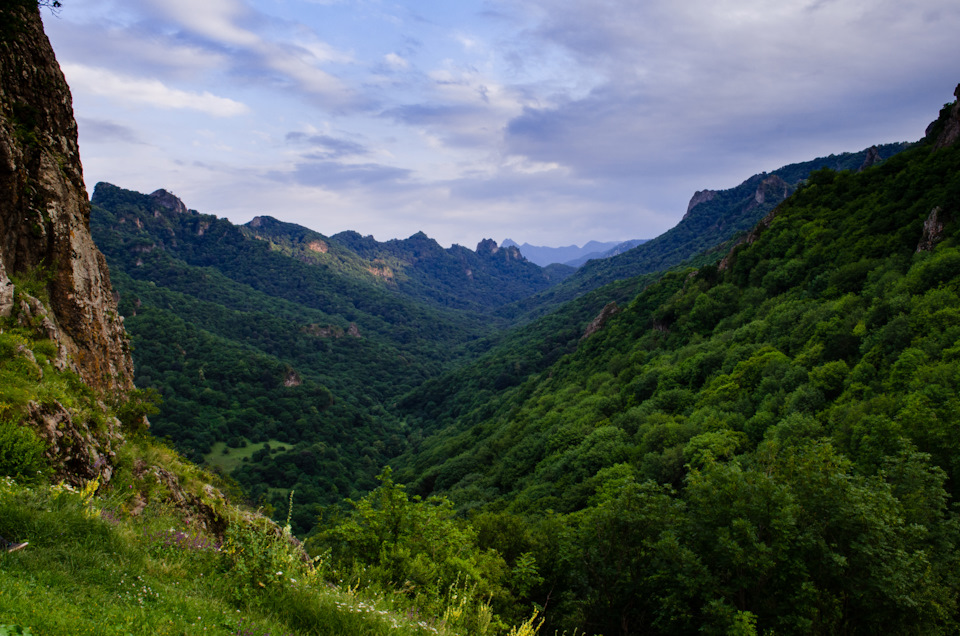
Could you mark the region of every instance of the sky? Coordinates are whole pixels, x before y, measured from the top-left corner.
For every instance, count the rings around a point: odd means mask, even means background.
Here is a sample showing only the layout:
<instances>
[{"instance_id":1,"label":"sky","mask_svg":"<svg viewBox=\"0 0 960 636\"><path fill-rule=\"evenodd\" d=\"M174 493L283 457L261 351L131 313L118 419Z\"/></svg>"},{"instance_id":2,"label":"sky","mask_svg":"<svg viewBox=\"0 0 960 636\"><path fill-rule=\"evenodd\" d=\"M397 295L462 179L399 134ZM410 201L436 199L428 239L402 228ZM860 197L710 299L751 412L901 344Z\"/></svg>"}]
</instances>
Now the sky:
<instances>
[{"instance_id":1,"label":"sky","mask_svg":"<svg viewBox=\"0 0 960 636\"><path fill-rule=\"evenodd\" d=\"M731 188L754 174L795 162L889 142L918 140L960 81L960 1L942 0L65 0L57 14L43 9L45 27L72 91L87 188L101 181L146 193L164 187L191 208L242 223L265 214L330 235L350 229L383 241L424 232L445 246L455 243L472 248L483 238L554 246L655 237L680 221L695 190Z\"/></svg>"}]
</instances>

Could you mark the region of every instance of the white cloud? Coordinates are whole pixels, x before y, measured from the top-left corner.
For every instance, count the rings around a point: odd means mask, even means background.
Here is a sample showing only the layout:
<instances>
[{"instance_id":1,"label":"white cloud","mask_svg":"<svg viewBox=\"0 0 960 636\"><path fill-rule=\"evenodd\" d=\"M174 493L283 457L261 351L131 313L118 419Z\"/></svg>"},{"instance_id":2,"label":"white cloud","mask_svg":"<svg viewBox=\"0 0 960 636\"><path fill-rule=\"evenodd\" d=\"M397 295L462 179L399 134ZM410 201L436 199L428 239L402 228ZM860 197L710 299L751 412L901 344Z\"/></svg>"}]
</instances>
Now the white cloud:
<instances>
[{"instance_id":1,"label":"white cloud","mask_svg":"<svg viewBox=\"0 0 960 636\"><path fill-rule=\"evenodd\" d=\"M315 59L308 51L282 50L278 47L268 46L263 49L265 64L271 69L278 72L288 80L292 81L298 88L310 94L325 97L333 103L341 103L349 101L352 91L337 78L317 67Z\"/></svg>"},{"instance_id":2,"label":"white cloud","mask_svg":"<svg viewBox=\"0 0 960 636\"><path fill-rule=\"evenodd\" d=\"M217 96L205 91L201 93L190 92L168 87L160 80L127 77L116 74L108 70L76 64L62 64L63 71L74 91L81 91L122 101L148 105L163 109L185 109L198 111L218 117L230 117L248 112L247 105L228 98Z\"/></svg>"},{"instance_id":3,"label":"white cloud","mask_svg":"<svg viewBox=\"0 0 960 636\"><path fill-rule=\"evenodd\" d=\"M469 51L474 49L480 46L480 42L476 38L462 34L457 34L455 37L456 39L465 50Z\"/></svg>"},{"instance_id":4,"label":"white cloud","mask_svg":"<svg viewBox=\"0 0 960 636\"><path fill-rule=\"evenodd\" d=\"M47 25L77 96L82 138L97 141L84 151L87 172L125 186L193 193L198 209L240 216L273 213L323 230L354 229L388 238L424 230L442 241L473 245L482 235L567 244L589 239L650 237L676 223L695 189L732 187L753 173L812 157L918 136L955 87L960 5L956 0L537 0L464 0L454 3L427 3L417 0L72 0L69 11ZM194 147L200 125L216 135ZM187 108L219 117L198 123ZM305 132L291 144L291 130Z\"/></svg>"},{"instance_id":5,"label":"white cloud","mask_svg":"<svg viewBox=\"0 0 960 636\"><path fill-rule=\"evenodd\" d=\"M225 70L237 77L260 84L271 90L288 90L322 106L338 110L361 103L356 91L323 67L330 64L354 64L352 55L334 47L319 37L314 29L304 23L281 19L262 12L252 3L236 0L147 0L154 13L175 30L171 42L181 39L196 40L199 44L219 53L226 51L229 60Z\"/></svg>"},{"instance_id":6,"label":"white cloud","mask_svg":"<svg viewBox=\"0 0 960 636\"><path fill-rule=\"evenodd\" d=\"M385 63L392 69L397 70L406 70L409 66L409 62L398 54L391 52L384 56Z\"/></svg>"},{"instance_id":7,"label":"white cloud","mask_svg":"<svg viewBox=\"0 0 960 636\"><path fill-rule=\"evenodd\" d=\"M241 0L204 0L200 2L193 0L153 0L153 5L165 15L193 32L230 45L244 47L254 47L260 43L260 38L250 31L239 27L235 24L236 20L249 14L249 10Z\"/></svg>"}]
</instances>

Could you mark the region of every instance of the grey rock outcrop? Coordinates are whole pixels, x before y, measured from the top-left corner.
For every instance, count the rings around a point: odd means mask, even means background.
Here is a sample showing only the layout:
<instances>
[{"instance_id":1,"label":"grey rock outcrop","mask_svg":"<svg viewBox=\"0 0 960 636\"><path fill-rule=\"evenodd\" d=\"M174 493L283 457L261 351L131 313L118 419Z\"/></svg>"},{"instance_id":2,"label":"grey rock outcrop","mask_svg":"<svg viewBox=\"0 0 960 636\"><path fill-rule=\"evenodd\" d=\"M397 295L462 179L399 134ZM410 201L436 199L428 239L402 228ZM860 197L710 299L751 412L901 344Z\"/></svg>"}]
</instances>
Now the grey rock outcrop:
<instances>
[{"instance_id":1,"label":"grey rock outcrop","mask_svg":"<svg viewBox=\"0 0 960 636\"><path fill-rule=\"evenodd\" d=\"M475 251L480 255L492 255L497 253L500 249L497 244L493 239L484 239L479 242Z\"/></svg>"},{"instance_id":2,"label":"grey rock outcrop","mask_svg":"<svg viewBox=\"0 0 960 636\"><path fill-rule=\"evenodd\" d=\"M13 284L7 276L4 268L2 259L0 259L0 318L10 317L12 313L14 305L14 291Z\"/></svg>"},{"instance_id":3,"label":"grey rock outcrop","mask_svg":"<svg viewBox=\"0 0 960 636\"><path fill-rule=\"evenodd\" d=\"M756 190L754 197L756 204L761 205L768 203L777 203L787 198L791 192L791 186L776 174L763 180Z\"/></svg>"},{"instance_id":4,"label":"grey rock outcrop","mask_svg":"<svg viewBox=\"0 0 960 636\"><path fill-rule=\"evenodd\" d=\"M90 424L59 403L41 404L32 402L28 405L27 416L37 432L46 442L46 454L55 471L54 479L79 486L92 479L98 479L104 484L112 477L115 452L123 442L123 436L119 433L120 423L114 418L107 418L105 430L91 431Z\"/></svg>"},{"instance_id":5,"label":"grey rock outcrop","mask_svg":"<svg viewBox=\"0 0 960 636\"><path fill-rule=\"evenodd\" d=\"M688 204L687 210L683 218L686 218L695 207L699 205L713 200L717 195L717 191L704 189L706 190L696 191Z\"/></svg>"},{"instance_id":6,"label":"grey rock outcrop","mask_svg":"<svg viewBox=\"0 0 960 636\"><path fill-rule=\"evenodd\" d=\"M942 129L934 144L935 149L943 148L951 145L957 142L960 137L960 85L959 83L954 92L954 94L957 99L951 107L948 113ZM935 124L940 122L934 122Z\"/></svg>"},{"instance_id":7,"label":"grey rock outcrop","mask_svg":"<svg viewBox=\"0 0 960 636\"><path fill-rule=\"evenodd\" d=\"M869 148L863 162L857 172L861 172L874 165L875 165L881 161L881 159L878 147L875 145Z\"/></svg>"},{"instance_id":8,"label":"grey rock outcrop","mask_svg":"<svg viewBox=\"0 0 960 636\"><path fill-rule=\"evenodd\" d=\"M613 301L604 306L600 314L588 325L580 339L582 341L600 331L610 318L619 313L621 309L615 301Z\"/></svg>"},{"instance_id":9,"label":"grey rock outcrop","mask_svg":"<svg viewBox=\"0 0 960 636\"><path fill-rule=\"evenodd\" d=\"M55 324L59 339L79 375L94 389L112 393L132 388L133 370L127 338L113 297L105 259L94 244L89 231L89 203L83 181L71 95L43 29L38 7L22 3L4 3L0 16L5 24L14 24L0 32L0 220L0 311L10 311L12 297L7 278L28 272L45 280L51 308L49 319Z\"/></svg>"},{"instance_id":10,"label":"grey rock outcrop","mask_svg":"<svg viewBox=\"0 0 960 636\"><path fill-rule=\"evenodd\" d=\"M181 199L164 189L159 189L150 194L154 201L165 208L177 214L184 214L188 213L188 209Z\"/></svg>"},{"instance_id":11,"label":"grey rock outcrop","mask_svg":"<svg viewBox=\"0 0 960 636\"><path fill-rule=\"evenodd\" d=\"M926 251L932 251L935 247L943 238L943 233L946 222L945 215L941 207L938 206L933 209L928 217L924 222L922 235L916 250L917 252Z\"/></svg>"}]
</instances>

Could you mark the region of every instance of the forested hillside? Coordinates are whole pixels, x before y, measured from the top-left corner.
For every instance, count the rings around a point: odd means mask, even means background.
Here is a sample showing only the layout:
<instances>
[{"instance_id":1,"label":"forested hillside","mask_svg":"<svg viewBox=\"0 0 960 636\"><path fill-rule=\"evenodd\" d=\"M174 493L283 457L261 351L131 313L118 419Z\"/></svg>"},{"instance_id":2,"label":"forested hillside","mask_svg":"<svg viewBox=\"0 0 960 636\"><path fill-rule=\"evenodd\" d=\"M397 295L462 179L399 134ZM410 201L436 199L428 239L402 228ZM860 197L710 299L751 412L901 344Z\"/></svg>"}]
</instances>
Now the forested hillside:
<instances>
[{"instance_id":1,"label":"forested hillside","mask_svg":"<svg viewBox=\"0 0 960 636\"><path fill-rule=\"evenodd\" d=\"M245 234L269 242L271 247L305 262L330 267L342 273L348 273L419 300L441 306L481 312L487 312L545 289L573 271L562 268L544 269L528 261L514 247L499 247L490 239L482 241L475 252L458 244L446 249L420 231L405 240L376 241L372 236L364 237L355 232L342 232L330 238L298 225L281 222L271 217L258 217L241 228Z\"/></svg>"},{"instance_id":2,"label":"forested hillside","mask_svg":"<svg viewBox=\"0 0 960 636\"><path fill-rule=\"evenodd\" d=\"M475 363L425 383L409 394L400 403L399 414L421 430L432 431L451 425L462 430L477 422L479 414L490 412L504 396L504 389L517 386L548 368L562 355L574 352L587 326L608 307L618 310L670 268L682 264L692 267L719 262L734 242L795 188L787 184L800 184L815 168L826 167L837 170L860 170L901 152L911 144L901 143L871 148L858 153L846 153L785 166L770 175L755 175L735 188L718 192L704 191L695 195L685 216L676 227L644 245L602 263L592 263L564 282L546 291L505 307L498 313L529 318L545 311L543 316L515 329L505 331L490 338L496 345L492 352ZM481 409L472 409L470 404L482 404ZM555 306L563 298L573 299Z\"/></svg>"},{"instance_id":3,"label":"forested hillside","mask_svg":"<svg viewBox=\"0 0 960 636\"><path fill-rule=\"evenodd\" d=\"M528 319L541 315L578 296L612 282L667 269L723 245L751 228L787 196L815 170L825 168L836 170L856 170L883 161L910 146L907 142L877 146L854 153L844 153L785 166L771 172L754 175L735 187L717 191L706 190L698 192L692 197L686 214L676 226L659 236L617 255L587 262L561 284L504 308L499 313L505 317Z\"/></svg>"},{"instance_id":4,"label":"forested hillside","mask_svg":"<svg viewBox=\"0 0 960 636\"><path fill-rule=\"evenodd\" d=\"M470 251L444 250L422 235L382 244L349 232L330 238L262 216L244 228L190 211L163 192L147 196L104 185L94 195L95 234L115 270L121 308L134 339L138 381L165 395L155 426L207 463L223 467L254 497L279 507L292 489L299 494L290 519L301 533L314 525L306 545L340 580L409 598L418 607L453 603L455 590L487 601L471 610L491 628L525 619L532 604L542 610L543 630L594 633L952 633L958 629L960 519L952 507L960 477L958 359L953 353L960 337L960 149L943 134L956 128L957 108L949 106L922 142L799 164L752 178L730 191L698 193L679 228L633 251L582 269L562 285L504 308L500 307L551 278L487 240ZM507 333L490 313L521 321L571 298L555 311ZM477 285L462 288L452 272L470 270Z\"/></svg>"},{"instance_id":5,"label":"forested hillside","mask_svg":"<svg viewBox=\"0 0 960 636\"><path fill-rule=\"evenodd\" d=\"M535 563L538 578L524 598L546 608L547 627L598 633L956 633L958 622L960 520L952 504L960 493L960 356L960 147L955 143L960 107L947 106L923 143L862 172L818 169L718 263L671 271L540 373L437 415L439 431L394 463L397 478L419 495L443 494L468 516L481 547L496 548L514 568ZM349 553L335 522L317 534L316 545Z\"/></svg>"},{"instance_id":6,"label":"forested hillside","mask_svg":"<svg viewBox=\"0 0 960 636\"><path fill-rule=\"evenodd\" d=\"M302 228L261 217L244 229L213 216L197 214L164 190L148 196L100 183L92 196L91 231L109 261L126 326L133 338L138 386L157 391L162 398L160 412L152 418L154 435L168 438L191 459L220 467L240 482L251 499L284 508L290 488L299 492L295 525L301 532L309 529L318 510L314 504L332 502L373 487L379 467L405 447L410 430L385 410L392 400L439 373L463 354L463 348L491 331L495 320L461 307L482 309L549 284L543 271L507 250L489 249L480 255L460 248L450 253L425 236L392 245L395 255L376 264L385 250L374 244L362 252ZM442 307L423 281L438 269L461 279L460 300L451 292L447 297L460 311Z\"/></svg>"}]
</instances>

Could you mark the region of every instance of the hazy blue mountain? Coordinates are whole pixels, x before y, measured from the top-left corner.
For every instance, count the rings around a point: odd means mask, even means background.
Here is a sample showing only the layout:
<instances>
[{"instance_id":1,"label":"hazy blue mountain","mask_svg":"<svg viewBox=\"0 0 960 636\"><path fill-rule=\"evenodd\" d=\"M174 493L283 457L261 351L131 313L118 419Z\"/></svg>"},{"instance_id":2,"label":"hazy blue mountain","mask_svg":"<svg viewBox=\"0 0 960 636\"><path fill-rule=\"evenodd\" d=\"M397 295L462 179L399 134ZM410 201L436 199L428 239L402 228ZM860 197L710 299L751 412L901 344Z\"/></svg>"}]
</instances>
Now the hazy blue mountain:
<instances>
[{"instance_id":1,"label":"hazy blue mountain","mask_svg":"<svg viewBox=\"0 0 960 636\"><path fill-rule=\"evenodd\" d=\"M637 246L647 242L649 239L635 239L620 243L612 248L602 252L594 252L564 263L570 267L578 268L591 260L598 259L604 259L619 255Z\"/></svg>"},{"instance_id":2,"label":"hazy blue mountain","mask_svg":"<svg viewBox=\"0 0 960 636\"><path fill-rule=\"evenodd\" d=\"M587 258L595 258L607 251L616 248L622 242L605 242L591 241L580 247L573 245L559 247L537 246L526 243L520 245L508 238L503 241L503 247L517 247L526 259L543 267L552 264L566 264L574 266L571 262Z\"/></svg>"}]
</instances>

